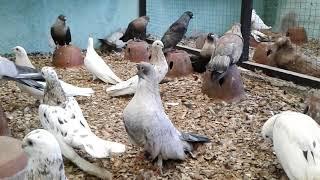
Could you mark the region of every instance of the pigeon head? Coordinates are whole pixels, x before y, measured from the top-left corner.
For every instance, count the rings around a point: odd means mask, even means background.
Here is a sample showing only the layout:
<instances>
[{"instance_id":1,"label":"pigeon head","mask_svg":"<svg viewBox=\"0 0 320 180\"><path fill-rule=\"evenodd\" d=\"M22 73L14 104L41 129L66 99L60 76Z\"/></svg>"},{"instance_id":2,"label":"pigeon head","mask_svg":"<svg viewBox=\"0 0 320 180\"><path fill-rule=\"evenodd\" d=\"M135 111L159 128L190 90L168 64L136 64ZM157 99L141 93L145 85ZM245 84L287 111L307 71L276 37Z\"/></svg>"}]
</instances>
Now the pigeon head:
<instances>
[{"instance_id":1,"label":"pigeon head","mask_svg":"<svg viewBox=\"0 0 320 180\"><path fill-rule=\"evenodd\" d=\"M54 81L58 80L58 76L55 71L52 67L43 67L41 70L42 75L46 80L47 81Z\"/></svg>"},{"instance_id":2,"label":"pigeon head","mask_svg":"<svg viewBox=\"0 0 320 180\"><path fill-rule=\"evenodd\" d=\"M137 75L138 75L140 79L142 79L153 82L154 81L156 81L156 73L152 64L146 62L142 62L138 64L137 65L137 71L138 69Z\"/></svg>"},{"instance_id":3,"label":"pigeon head","mask_svg":"<svg viewBox=\"0 0 320 180\"><path fill-rule=\"evenodd\" d=\"M190 17L190 19L193 18L193 13L191 11L187 11L183 13L187 15Z\"/></svg>"},{"instance_id":4,"label":"pigeon head","mask_svg":"<svg viewBox=\"0 0 320 180\"><path fill-rule=\"evenodd\" d=\"M145 20L149 22L150 20L149 16L142 16Z\"/></svg>"},{"instance_id":5,"label":"pigeon head","mask_svg":"<svg viewBox=\"0 0 320 180\"><path fill-rule=\"evenodd\" d=\"M57 153L61 154L60 146L54 136L49 132L43 129L38 129L32 131L26 135L22 142L22 148L30 158L44 158L39 155L42 155L47 156L53 153L55 154Z\"/></svg>"},{"instance_id":6,"label":"pigeon head","mask_svg":"<svg viewBox=\"0 0 320 180\"><path fill-rule=\"evenodd\" d=\"M88 39L88 48L93 48L93 39L91 35L90 35Z\"/></svg>"},{"instance_id":7,"label":"pigeon head","mask_svg":"<svg viewBox=\"0 0 320 180\"><path fill-rule=\"evenodd\" d=\"M61 15L58 16L58 19L62 21L66 21L67 20L66 16L65 16L61 14Z\"/></svg>"},{"instance_id":8,"label":"pigeon head","mask_svg":"<svg viewBox=\"0 0 320 180\"><path fill-rule=\"evenodd\" d=\"M152 47L157 47L161 49L165 46L164 45L162 42L163 41L157 40L152 43Z\"/></svg>"},{"instance_id":9,"label":"pigeon head","mask_svg":"<svg viewBox=\"0 0 320 180\"><path fill-rule=\"evenodd\" d=\"M21 55L19 56L23 55L26 55L27 54L24 48L20 46L17 46L12 49L15 55L17 56Z\"/></svg>"},{"instance_id":10,"label":"pigeon head","mask_svg":"<svg viewBox=\"0 0 320 180\"><path fill-rule=\"evenodd\" d=\"M276 115L275 115L268 119L263 126L262 129L261 133L263 138L267 140L272 140L273 138L273 130L274 124L277 119L279 115L280 114Z\"/></svg>"},{"instance_id":11,"label":"pigeon head","mask_svg":"<svg viewBox=\"0 0 320 180\"><path fill-rule=\"evenodd\" d=\"M217 39L216 35L212 33L208 33L207 38L208 40L212 42L213 41L217 40Z\"/></svg>"}]
</instances>

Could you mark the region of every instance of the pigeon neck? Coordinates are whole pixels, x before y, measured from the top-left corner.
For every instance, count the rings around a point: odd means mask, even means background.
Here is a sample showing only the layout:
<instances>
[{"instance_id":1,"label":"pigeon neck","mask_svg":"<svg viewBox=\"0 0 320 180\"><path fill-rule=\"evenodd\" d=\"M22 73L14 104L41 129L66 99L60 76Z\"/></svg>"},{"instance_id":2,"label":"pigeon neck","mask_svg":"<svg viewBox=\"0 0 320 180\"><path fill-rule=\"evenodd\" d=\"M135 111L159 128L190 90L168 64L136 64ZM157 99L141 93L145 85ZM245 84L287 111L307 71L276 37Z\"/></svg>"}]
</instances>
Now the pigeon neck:
<instances>
[{"instance_id":1,"label":"pigeon neck","mask_svg":"<svg viewBox=\"0 0 320 180\"><path fill-rule=\"evenodd\" d=\"M37 173L44 171L48 172L48 174L52 174L54 178L56 176L58 176L61 172L61 178L64 179L66 178L62 178L65 176L63 162L61 154L54 152L53 152L46 154L42 153L38 154L33 154L30 158L29 156L28 165L28 174L33 175L36 177L40 175L34 174ZM60 167L62 166L62 168L60 171ZM51 168L49 169L44 169L46 168ZM56 174L54 176L54 173L58 173Z\"/></svg>"},{"instance_id":2,"label":"pigeon neck","mask_svg":"<svg viewBox=\"0 0 320 180\"><path fill-rule=\"evenodd\" d=\"M34 67L31 62L27 55L28 54L17 54L16 57L16 61L15 59L16 64L21 66L25 66L29 67L34 68Z\"/></svg>"},{"instance_id":3,"label":"pigeon neck","mask_svg":"<svg viewBox=\"0 0 320 180\"><path fill-rule=\"evenodd\" d=\"M155 82L157 81L150 82L146 80L142 79L139 78L139 80L136 92L137 96L141 95L142 96L146 96L153 95L160 96L159 91L159 84Z\"/></svg>"},{"instance_id":4,"label":"pigeon neck","mask_svg":"<svg viewBox=\"0 0 320 180\"><path fill-rule=\"evenodd\" d=\"M44 91L44 96L43 103L48 105L57 106L58 106L67 101L67 98L60 83L58 79L57 80L53 82L49 81L46 82L46 87Z\"/></svg>"},{"instance_id":5,"label":"pigeon neck","mask_svg":"<svg viewBox=\"0 0 320 180\"><path fill-rule=\"evenodd\" d=\"M153 47L155 48L152 48L151 52L151 56L150 63L153 64L157 64L161 63L162 58L165 58L163 52L162 54L162 50L157 47Z\"/></svg>"}]
</instances>

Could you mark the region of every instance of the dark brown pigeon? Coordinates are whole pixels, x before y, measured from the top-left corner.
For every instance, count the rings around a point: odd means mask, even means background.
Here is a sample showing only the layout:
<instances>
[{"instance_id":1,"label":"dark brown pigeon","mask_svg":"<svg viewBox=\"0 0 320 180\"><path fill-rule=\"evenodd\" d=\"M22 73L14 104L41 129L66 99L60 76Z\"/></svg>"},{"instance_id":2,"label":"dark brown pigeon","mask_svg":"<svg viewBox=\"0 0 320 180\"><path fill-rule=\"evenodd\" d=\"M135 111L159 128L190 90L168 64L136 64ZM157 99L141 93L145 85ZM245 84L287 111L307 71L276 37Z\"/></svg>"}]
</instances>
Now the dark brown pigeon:
<instances>
[{"instance_id":1,"label":"dark brown pigeon","mask_svg":"<svg viewBox=\"0 0 320 180\"><path fill-rule=\"evenodd\" d=\"M187 31L190 19L193 17L193 13L189 11L185 11L177 21L173 23L165 33L161 39L164 45L164 52L167 52L168 49L176 48L174 47L180 42Z\"/></svg>"},{"instance_id":2,"label":"dark brown pigeon","mask_svg":"<svg viewBox=\"0 0 320 180\"><path fill-rule=\"evenodd\" d=\"M60 46L67 45L71 42L71 35L69 26L66 25L66 17L63 15L59 15L56 21L51 27L51 35L53 40L55 44Z\"/></svg>"},{"instance_id":3,"label":"dark brown pigeon","mask_svg":"<svg viewBox=\"0 0 320 180\"><path fill-rule=\"evenodd\" d=\"M123 37L119 38L124 42L126 42L131 39L135 39L145 40L146 38L146 28L150 19L149 18L148 16L142 16L130 22L127 28L125 33L124 33Z\"/></svg>"}]
</instances>

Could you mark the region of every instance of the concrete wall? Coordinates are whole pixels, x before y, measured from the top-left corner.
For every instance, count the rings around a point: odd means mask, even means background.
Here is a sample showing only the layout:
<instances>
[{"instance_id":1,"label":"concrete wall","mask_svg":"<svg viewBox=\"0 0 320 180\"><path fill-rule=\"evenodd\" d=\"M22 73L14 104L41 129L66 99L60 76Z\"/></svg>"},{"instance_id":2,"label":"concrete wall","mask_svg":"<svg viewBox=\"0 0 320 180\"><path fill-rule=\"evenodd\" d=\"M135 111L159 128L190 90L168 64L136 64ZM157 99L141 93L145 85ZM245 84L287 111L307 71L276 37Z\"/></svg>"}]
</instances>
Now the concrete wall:
<instances>
[{"instance_id":1,"label":"concrete wall","mask_svg":"<svg viewBox=\"0 0 320 180\"><path fill-rule=\"evenodd\" d=\"M11 53L11 48L17 45L23 46L29 52L48 52L52 49L49 45L50 29L51 25L55 22L56 17L60 14L66 15L68 19L67 22L70 26L72 38L72 43L81 48L86 48L88 35L92 34L94 38L100 38L105 36L111 32L116 30L121 27L126 27L129 21L130 21L138 16L138 0L95 0L91 1L87 0L77 0L73 1L59 0L1 0L0 13L0 53Z\"/></svg>"}]
</instances>

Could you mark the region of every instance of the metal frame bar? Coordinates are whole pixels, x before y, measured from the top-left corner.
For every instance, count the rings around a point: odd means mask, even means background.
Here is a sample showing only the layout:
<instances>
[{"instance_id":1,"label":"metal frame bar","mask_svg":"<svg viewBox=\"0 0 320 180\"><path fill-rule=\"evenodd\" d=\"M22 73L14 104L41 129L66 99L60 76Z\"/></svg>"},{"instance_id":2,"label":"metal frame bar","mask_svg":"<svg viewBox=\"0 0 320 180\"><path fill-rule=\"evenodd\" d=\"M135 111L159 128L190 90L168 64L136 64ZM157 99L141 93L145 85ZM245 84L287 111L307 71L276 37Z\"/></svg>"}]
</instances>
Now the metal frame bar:
<instances>
[{"instance_id":1,"label":"metal frame bar","mask_svg":"<svg viewBox=\"0 0 320 180\"><path fill-rule=\"evenodd\" d=\"M253 0L242 0L241 9L241 15L240 19L241 25L241 31L244 42L243 50L242 55L240 59L240 62L248 61L249 57L249 43L251 31L251 20L253 5Z\"/></svg>"},{"instance_id":2,"label":"metal frame bar","mask_svg":"<svg viewBox=\"0 0 320 180\"><path fill-rule=\"evenodd\" d=\"M139 0L139 18L141 16L145 16L146 14L146 1L148 0Z\"/></svg>"}]
</instances>

